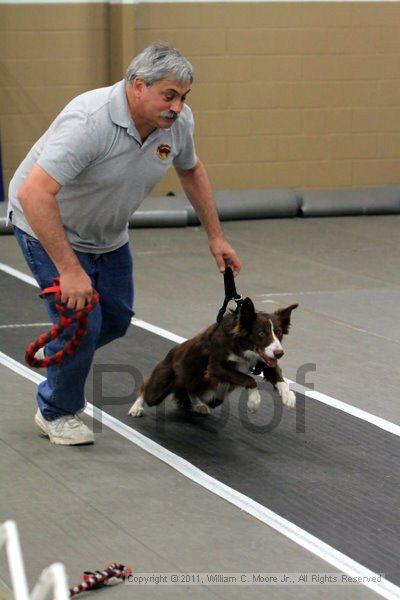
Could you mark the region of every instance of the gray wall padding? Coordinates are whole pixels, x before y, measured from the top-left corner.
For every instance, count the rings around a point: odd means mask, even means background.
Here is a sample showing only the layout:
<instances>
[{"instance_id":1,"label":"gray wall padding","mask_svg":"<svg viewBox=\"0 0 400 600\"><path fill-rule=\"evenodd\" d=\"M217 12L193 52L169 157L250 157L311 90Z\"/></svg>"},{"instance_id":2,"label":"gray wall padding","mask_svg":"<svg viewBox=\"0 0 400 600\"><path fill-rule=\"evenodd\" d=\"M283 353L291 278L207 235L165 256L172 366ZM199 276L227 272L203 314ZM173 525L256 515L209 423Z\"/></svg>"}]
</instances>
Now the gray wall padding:
<instances>
[{"instance_id":1,"label":"gray wall padding","mask_svg":"<svg viewBox=\"0 0 400 600\"><path fill-rule=\"evenodd\" d=\"M129 221L129 228L152 227L184 227L188 225L188 209L191 205L184 194L180 194L175 196L155 197L150 197L146 198L140 207L132 216Z\"/></svg>"},{"instance_id":2,"label":"gray wall padding","mask_svg":"<svg viewBox=\"0 0 400 600\"><path fill-rule=\"evenodd\" d=\"M400 186L385 186L377 188L358 188L342 190L328 190L308 191L302 192L302 198L300 206L301 215L305 217L312 217L362 215L387 214L400 213Z\"/></svg>"},{"instance_id":3,"label":"gray wall padding","mask_svg":"<svg viewBox=\"0 0 400 600\"><path fill-rule=\"evenodd\" d=\"M0 202L0 235L3 234L12 234L13 230L11 226L7 227L6 226L7 203L7 202L4 201Z\"/></svg>"},{"instance_id":4,"label":"gray wall padding","mask_svg":"<svg viewBox=\"0 0 400 600\"><path fill-rule=\"evenodd\" d=\"M233 190L215 191L214 195L219 215L222 220L249 219L291 217L297 216L299 211L300 198L295 191L288 189L251 189L249 190Z\"/></svg>"},{"instance_id":5,"label":"gray wall padding","mask_svg":"<svg viewBox=\"0 0 400 600\"><path fill-rule=\"evenodd\" d=\"M11 226L6 227L6 221L5 217L0 217L0 235L12 234L13 232L13 230Z\"/></svg>"},{"instance_id":6,"label":"gray wall padding","mask_svg":"<svg viewBox=\"0 0 400 600\"><path fill-rule=\"evenodd\" d=\"M301 216L308 217L318 217L400 213L400 185L372 188L355 188L343 190L324 190L299 192L285 188L271 189L227 190L214 192L218 213L221 221L268 218L280 218ZM153 197L147 198L129 221L129 226L133 228L158 227L182 227L199 224L199 220L193 208L184 194L180 193L175 196ZM6 227L5 218L0 216L0 234L12 233L12 227ZM5 215L6 203L0 203L0 214Z\"/></svg>"},{"instance_id":7,"label":"gray wall padding","mask_svg":"<svg viewBox=\"0 0 400 600\"><path fill-rule=\"evenodd\" d=\"M296 192L288 189L254 189L250 190L226 190L214 192L217 209L221 221L229 220L288 217L296 217L299 212L300 198ZM130 220L130 227L199 225L199 220L193 208L183 193L172 197L147 198Z\"/></svg>"}]
</instances>

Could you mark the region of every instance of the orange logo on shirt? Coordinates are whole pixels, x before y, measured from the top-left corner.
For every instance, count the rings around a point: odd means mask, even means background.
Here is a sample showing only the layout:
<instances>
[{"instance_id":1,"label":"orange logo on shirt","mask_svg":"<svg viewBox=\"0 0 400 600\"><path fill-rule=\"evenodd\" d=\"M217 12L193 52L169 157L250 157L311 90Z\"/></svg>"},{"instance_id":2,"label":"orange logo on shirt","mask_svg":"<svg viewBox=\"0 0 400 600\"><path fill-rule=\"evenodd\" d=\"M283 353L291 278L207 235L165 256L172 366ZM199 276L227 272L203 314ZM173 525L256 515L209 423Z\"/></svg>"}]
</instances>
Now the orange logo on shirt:
<instances>
[{"instance_id":1,"label":"orange logo on shirt","mask_svg":"<svg viewBox=\"0 0 400 600\"><path fill-rule=\"evenodd\" d=\"M163 160L167 159L171 151L171 147L167 144L160 144L157 149L156 153L158 157L162 160Z\"/></svg>"}]
</instances>

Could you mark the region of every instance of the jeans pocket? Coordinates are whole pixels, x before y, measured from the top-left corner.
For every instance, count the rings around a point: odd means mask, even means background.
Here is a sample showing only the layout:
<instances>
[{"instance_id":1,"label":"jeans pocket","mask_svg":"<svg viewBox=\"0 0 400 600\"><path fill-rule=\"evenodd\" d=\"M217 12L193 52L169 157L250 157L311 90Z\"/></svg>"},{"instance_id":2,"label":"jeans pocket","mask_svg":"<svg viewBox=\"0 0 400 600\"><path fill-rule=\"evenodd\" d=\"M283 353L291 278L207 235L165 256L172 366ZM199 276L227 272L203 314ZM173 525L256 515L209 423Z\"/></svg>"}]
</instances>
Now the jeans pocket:
<instances>
[{"instance_id":1,"label":"jeans pocket","mask_svg":"<svg viewBox=\"0 0 400 600\"><path fill-rule=\"evenodd\" d=\"M41 244L37 239L25 232L17 228L14 228L15 234L27 264L37 282L42 289L51 285L54 278L58 276L58 272L54 264Z\"/></svg>"}]
</instances>

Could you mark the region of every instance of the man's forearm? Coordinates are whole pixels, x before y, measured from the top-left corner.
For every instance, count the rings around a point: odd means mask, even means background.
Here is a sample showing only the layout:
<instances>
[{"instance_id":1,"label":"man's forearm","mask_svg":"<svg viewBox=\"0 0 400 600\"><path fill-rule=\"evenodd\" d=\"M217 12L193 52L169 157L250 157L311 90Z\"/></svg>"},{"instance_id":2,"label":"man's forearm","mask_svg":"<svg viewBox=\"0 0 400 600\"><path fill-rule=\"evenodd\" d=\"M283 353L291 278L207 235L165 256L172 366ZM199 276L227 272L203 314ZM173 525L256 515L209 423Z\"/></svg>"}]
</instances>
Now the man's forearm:
<instances>
[{"instance_id":1,"label":"man's forearm","mask_svg":"<svg viewBox=\"0 0 400 600\"><path fill-rule=\"evenodd\" d=\"M211 185L205 167L199 160L193 169L187 170L176 169L178 174L183 188L188 198L195 210L210 240L223 236L222 230L212 193Z\"/></svg>"},{"instance_id":2,"label":"man's forearm","mask_svg":"<svg viewBox=\"0 0 400 600\"><path fill-rule=\"evenodd\" d=\"M68 240L63 227L56 199L53 195L49 194L43 195L39 199L26 195L21 194L20 201L26 218L29 224L57 268L60 274L64 272L81 266Z\"/></svg>"},{"instance_id":3,"label":"man's forearm","mask_svg":"<svg viewBox=\"0 0 400 600\"><path fill-rule=\"evenodd\" d=\"M207 234L209 242L210 250L214 257L220 271L223 272L228 265L232 268L234 275L237 275L241 267L240 262L234 250L226 240L223 233L213 197L210 182L206 171L202 163L198 160L195 167L189 170L176 169L184 190L195 210Z\"/></svg>"},{"instance_id":4,"label":"man's forearm","mask_svg":"<svg viewBox=\"0 0 400 600\"><path fill-rule=\"evenodd\" d=\"M19 190L18 196L26 218L32 229L56 267L60 275L61 299L70 309L79 310L83 308L92 295L92 283L90 278L82 267L65 233L56 197L61 185L44 171L39 165L35 165Z\"/></svg>"}]
</instances>

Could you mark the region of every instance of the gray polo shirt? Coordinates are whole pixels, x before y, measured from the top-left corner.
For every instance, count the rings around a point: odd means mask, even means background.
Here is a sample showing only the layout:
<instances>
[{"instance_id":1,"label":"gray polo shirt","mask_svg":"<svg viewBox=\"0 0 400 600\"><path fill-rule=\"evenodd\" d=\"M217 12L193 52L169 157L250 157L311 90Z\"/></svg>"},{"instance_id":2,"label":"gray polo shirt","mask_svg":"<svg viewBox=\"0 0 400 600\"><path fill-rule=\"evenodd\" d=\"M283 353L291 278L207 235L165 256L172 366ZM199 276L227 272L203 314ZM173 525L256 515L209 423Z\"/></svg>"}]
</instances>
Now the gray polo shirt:
<instances>
[{"instance_id":1,"label":"gray polo shirt","mask_svg":"<svg viewBox=\"0 0 400 600\"><path fill-rule=\"evenodd\" d=\"M113 86L87 92L73 99L56 118L49 128L33 147L15 173L10 185L8 215L12 210L12 223L31 235L35 235L26 220L17 196L19 187L36 162L53 178L63 186L57 195L62 221L69 240L74 249L92 253L101 253L117 249L128 241L128 219L172 165L184 169L191 169L197 161L193 139L194 120L190 108L186 105L170 129L157 129L142 143L129 110L125 92L125 82L121 81Z\"/></svg>"}]
</instances>

